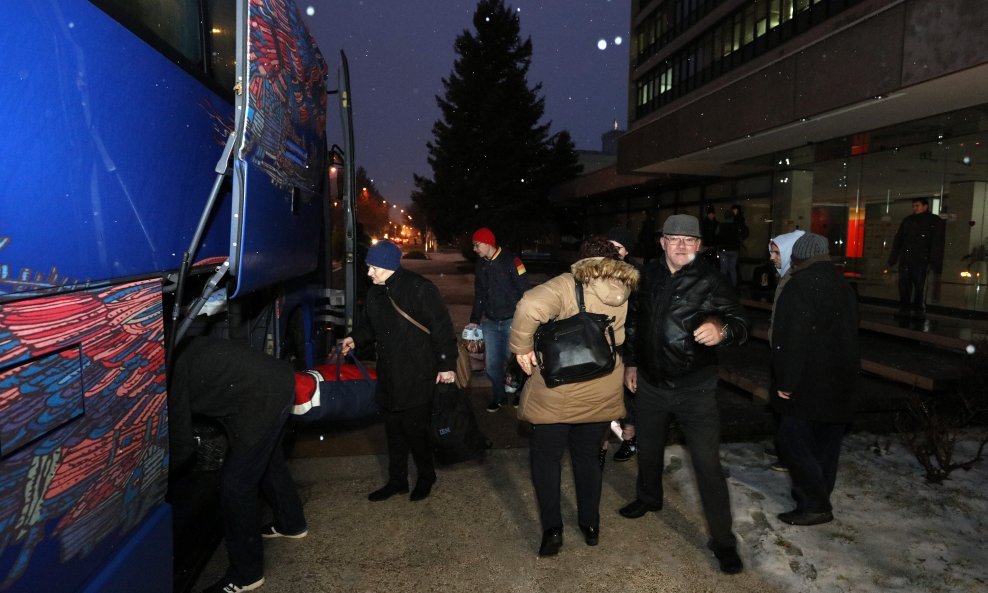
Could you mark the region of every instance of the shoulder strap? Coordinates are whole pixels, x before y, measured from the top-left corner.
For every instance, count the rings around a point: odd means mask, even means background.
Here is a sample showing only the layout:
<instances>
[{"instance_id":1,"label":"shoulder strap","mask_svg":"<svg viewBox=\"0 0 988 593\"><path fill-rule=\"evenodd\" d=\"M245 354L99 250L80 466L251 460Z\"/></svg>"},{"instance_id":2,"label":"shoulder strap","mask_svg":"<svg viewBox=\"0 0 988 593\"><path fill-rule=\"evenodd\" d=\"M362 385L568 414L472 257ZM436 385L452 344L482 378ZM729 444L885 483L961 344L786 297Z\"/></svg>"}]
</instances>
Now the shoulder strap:
<instances>
[{"instance_id":1,"label":"shoulder strap","mask_svg":"<svg viewBox=\"0 0 988 593\"><path fill-rule=\"evenodd\" d=\"M427 334L431 334L430 330L407 314L404 310L401 309L390 295L388 297L395 310L403 317L411 323L416 327Z\"/></svg>"},{"instance_id":2,"label":"shoulder strap","mask_svg":"<svg viewBox=\"0 0 988 593\"><path fill-rule=\"evenodd\" d=\"M575 280L576 288L576 298L577 302L580 312L585 312L584 294L582 284L577 280Z\"/></svg>"}]
</instances>

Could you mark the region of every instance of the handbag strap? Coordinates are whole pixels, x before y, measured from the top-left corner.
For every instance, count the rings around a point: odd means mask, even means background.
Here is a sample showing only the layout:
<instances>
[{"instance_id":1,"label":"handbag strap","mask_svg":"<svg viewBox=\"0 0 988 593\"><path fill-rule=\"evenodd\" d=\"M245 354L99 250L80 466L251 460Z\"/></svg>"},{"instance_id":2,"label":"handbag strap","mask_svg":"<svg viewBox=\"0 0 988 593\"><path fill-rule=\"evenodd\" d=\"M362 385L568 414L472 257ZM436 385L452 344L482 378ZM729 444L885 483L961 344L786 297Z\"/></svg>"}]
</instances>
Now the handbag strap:
<instances>
[{"instance_id":1,"label":"handbag strap","mask_svg":"<svg viewBox=\"0 0 988 593\"><path fill-rule=\"evenodd\" d=\"M402 316L416 327L427 334L431 335L431 331L422 324L418 322L409 315L403 310L401 309L389 294L388 297L395 310Z\"/></svg>"},{"instance_id":2,"label":"handbag strap","mask_svg":"<svg viewBox=\"0 0 988 593\"><path fill-rule=\"evenodd\" d=\"M369 382L373 381L365 367L354 354L353 351L345 355L342 354L342 345L338 345L336 349L337 350L336 363L336 378L337 382L341 381L341 372L343 364L344 364L348 358L356 367L363 377L363 380Z\"/></svg>"},{"instance_id":3,"label":"handbag strap","mask_svg":"<svg viewBox=\"0 0 988 593\"><path fill-rule=\"evenodd\" d=\"M577 280L575 280L576 288L576 298L579 309L581 313L586 312L584 300L584 294L582 284Z\"/></svg>"}]
</instances>

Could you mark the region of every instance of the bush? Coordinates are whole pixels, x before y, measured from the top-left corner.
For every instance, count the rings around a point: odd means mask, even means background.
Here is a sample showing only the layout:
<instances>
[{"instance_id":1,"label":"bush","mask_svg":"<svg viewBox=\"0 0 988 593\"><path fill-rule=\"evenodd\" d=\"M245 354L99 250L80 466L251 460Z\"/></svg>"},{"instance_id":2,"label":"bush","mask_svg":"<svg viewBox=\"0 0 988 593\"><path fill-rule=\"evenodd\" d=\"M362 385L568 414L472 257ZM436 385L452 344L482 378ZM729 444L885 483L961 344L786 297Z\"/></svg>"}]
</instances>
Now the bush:
<instances>
[{"instance_id":1,"label":"bush","mask_svg":"<svg viewBox=\"0 0 988 593\"><path fill-rule=\"evenodd\" d=\"M966 358L967 372L955 393L924 395L914 395L908 403L906 413L897 416L896 425L906 446L924 468L927 483L942 483L952 471L959 468L969 470L977 462L982 460L985 447L988 442L988 339L982 339L975 347L975 352ZM955 462L953 457L958 434L961 430L970 427L977 427L978 450L971 459Z\"/></svg>"}]
</instances>

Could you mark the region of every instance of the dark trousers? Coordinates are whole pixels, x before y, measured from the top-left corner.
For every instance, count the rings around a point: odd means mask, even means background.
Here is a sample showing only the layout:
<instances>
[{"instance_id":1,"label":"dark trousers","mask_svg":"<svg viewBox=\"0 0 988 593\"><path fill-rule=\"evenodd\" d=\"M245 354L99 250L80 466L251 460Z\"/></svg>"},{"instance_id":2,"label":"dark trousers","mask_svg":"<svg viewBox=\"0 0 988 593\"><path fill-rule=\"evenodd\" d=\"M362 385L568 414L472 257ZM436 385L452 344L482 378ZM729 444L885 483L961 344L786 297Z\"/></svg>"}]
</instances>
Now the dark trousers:
<instances>
[{"instance_id":1,"label":"dark trousers","mask_svg":"<svg viewBox=\"0 0 988 593\"><path fill-rule=\"evenodd\" d=\"M417 469L417 480L434 482L436 478L432 449L428 436L428 430L431 414L431 406L427 404L407 409L395 411L385 411L384 417L389 457L389 484L404 488L408 486L408 457L410 452Z\"/></svg>"},{"instance_id":2,"label":"dark trousers","mask_svg":"<svg viewBox=\"0 0 988 593\"><path fill-rule=\"evenodd\" d=\"M269 424L257 441L244 450L231 450L221 470L221 511L223 516L225 541L230 565L226 576L228 580L241 584L249 584L263 577L264 571L261 532L261 505L259 491L273 508L276 527L283 533L296 533L307 529L301 501L284 458L282 439L289 410L287 405L280 415Z\"/></svg>"},{"instance_id":3,"label":"dark trousers","mask_svg":"<svg viewBox=\"0 0 988 593\"><path fill-rule=\"evenodd\" d=\"M904 310L912 309L921 312L925 311L925 285L928 269L927 264L923 263L917 264L910 264L902 262L899 267L898 285L900 302L900 308Z\"/></svg>"},{"instance_id":4,"label":"dark trousers","mask_svg":"<svg viewBox=\"0 0 988 593\"><path fill-rule=\"evenodd\" d=\"M651 507L661 507L663 500L663 488L664 450L671 420L675 419L682 434L691 459L704 513L713 543L717 548L733 548L737 544L732 529L732 518L729 494L720 459L720 432L719 415L716 400L717 376L694 387L670 389L651 385L638 374L636 424L638 472L637 487L637 498Z\"/></svg>"},{"instance_id":5,"label":"dark trousers","mask_svg":"<svg viewBox=\"0 0 988 593\"><path fill-rule=\"evenodd\" d=\"M569 449L577 499L578 521L580 526L599 528L599 508L602 484L602 475L598 454L601 441L609 426L609 421L578 424L534 424L529 446L532 478L539 506L541 526L543 530L558 528L563 526L560 501L561 461L565 450Z\"/></svg>"},{"instance_id":6,"label":"dark trousers","mask_svg":"<svg viewBox=\"0 0 988 593\"><path fill-rule=\"evenodd\" d=\"M832 512L830 497L835 485L840 453L841 442L847 426L842 423L826 423L807 420L788 415L781 415L777 438L780 457L788 470L797 512Z\"/></svg>"}]
</instances>

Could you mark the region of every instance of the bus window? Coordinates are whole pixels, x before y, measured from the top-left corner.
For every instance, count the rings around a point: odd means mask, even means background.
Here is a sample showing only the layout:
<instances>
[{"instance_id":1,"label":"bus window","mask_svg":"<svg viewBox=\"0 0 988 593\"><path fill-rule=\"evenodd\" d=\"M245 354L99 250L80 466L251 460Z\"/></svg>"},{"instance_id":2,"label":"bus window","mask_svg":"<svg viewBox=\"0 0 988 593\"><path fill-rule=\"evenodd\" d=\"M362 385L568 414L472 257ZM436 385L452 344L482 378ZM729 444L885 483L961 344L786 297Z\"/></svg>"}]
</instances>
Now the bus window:
<instances>
[{"instance_id":1,"label":"bus window","mask_svg":"<svg viewBox=\"0 0 988 593\"><path fill-rule=\"evenodd\" d=\"M235 32L236 22L236 3L228 0L208 0L207 5L208 31L209 75L224 91L231 92L235 83L236 49L236 36Z\"/></svg>"},{"instance_id":2,"label":"bus window","mask_svg":"<svg viewBox=\"0 0 988 593\"><path fill-rule=\"evenodd\" d=\"M137 27L154 35L191 64L202 65L199 24L199 0L92 0L96 4L131 28Z\"/></svg>"}]
</instances>

